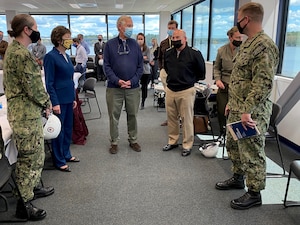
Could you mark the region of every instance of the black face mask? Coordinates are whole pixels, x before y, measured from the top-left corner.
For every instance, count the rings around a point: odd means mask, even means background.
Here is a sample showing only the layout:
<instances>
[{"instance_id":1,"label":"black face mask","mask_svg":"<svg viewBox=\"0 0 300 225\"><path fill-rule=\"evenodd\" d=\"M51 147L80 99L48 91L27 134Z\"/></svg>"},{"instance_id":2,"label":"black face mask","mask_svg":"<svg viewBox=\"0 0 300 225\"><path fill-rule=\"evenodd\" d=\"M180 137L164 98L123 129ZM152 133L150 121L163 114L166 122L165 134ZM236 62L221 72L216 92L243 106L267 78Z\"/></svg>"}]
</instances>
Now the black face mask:
<instances>
[{"instance_id":1,"label":"black face mask","mask_svg":"<svg viewBox=\"0 0 300 225\"><path fill-rule=\"evenodd\" d=\"M236 25L238 29L241 34L244 34L244 32L243 32L248 23L243 27L242 28L240 24L245 18L245 17L238 22L237 23Z\"/></svg>"},{"instance_id":2,"label":"black face mask","mask_svg":"<svg viewBox=\"0 0 300 225\"><path fill-rule=\"evenodd\" d=\"M178 41L171 41L171 44L175 47L173 48L177 48L177 49L181 47L182 45L181 40L176 40Z\"/></svg>"},{"instance_id":3,"label":"black face mask","mask_svg":"<svg viewBox=\"0 0 300 225\"><path fill-rule=\"evenodd\" d=\"M242 41L234 40L233 39L232 43L235 47L239 47L242 43Z\"/></svg>"},{"instance_id":4,"label":"black face mask","mask_svg":"<svg viewBox=\"0 0 300 225\"><path fill-rule=\"evenodd\" d=\"M40 38L40 33L41 32L32 30L32 32L29 37L31 39L32 43L36 43Z\"/></svg>"},{"instance_id":5,"label":"black face mask","mask_svg":"<svg viewBox=\"0 0 300 225\"><path fill-rule=\"evenodd\" d=\"M103 41L101 40L103 39L98 39L99 42Z\"/></svg>"}]
</instances>

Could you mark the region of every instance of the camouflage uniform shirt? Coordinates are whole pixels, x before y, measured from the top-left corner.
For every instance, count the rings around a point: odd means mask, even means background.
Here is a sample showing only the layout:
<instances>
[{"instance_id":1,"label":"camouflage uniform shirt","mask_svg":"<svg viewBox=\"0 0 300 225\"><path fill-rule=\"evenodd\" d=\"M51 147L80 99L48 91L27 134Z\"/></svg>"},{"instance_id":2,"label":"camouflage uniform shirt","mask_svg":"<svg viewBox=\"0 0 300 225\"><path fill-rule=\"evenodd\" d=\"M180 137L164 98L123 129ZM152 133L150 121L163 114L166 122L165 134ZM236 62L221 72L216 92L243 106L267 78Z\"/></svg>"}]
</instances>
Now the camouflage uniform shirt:
<instances>
[{"instance_id":1,"label":"camouflage uniform shirt","mask_svg":"<svg viewBox=\"0 0 300 225\"><path fill-rule=\"evenodd\" d=\"M279 52L277 47L271 38L266 35L262 30L252 38L241 45L238 53L233 61L234 65L230 79L229 90L229 100L228 105L232 113L247 113L251 114L255 113L262 114L271 110L272 103L269 99L273 84L273 81L279 59Z\"/></svg>"},{"instance_id":2,"label":"camouflage uniform shirt","mask_svg":"<svg viewBox=\"0 0 300 225\"><path fill-rule=\"evenodd\" d=\"M7 48L4 64L4 77L3 81L4 85L5 93L7 100L8 110L7 115L10 122L27 120L40 118L42 109L48 108L50 105L49 97L42 83L40 67L37 64L29 50L25 46L14 40Z\"/></svg>"}]
</instances>

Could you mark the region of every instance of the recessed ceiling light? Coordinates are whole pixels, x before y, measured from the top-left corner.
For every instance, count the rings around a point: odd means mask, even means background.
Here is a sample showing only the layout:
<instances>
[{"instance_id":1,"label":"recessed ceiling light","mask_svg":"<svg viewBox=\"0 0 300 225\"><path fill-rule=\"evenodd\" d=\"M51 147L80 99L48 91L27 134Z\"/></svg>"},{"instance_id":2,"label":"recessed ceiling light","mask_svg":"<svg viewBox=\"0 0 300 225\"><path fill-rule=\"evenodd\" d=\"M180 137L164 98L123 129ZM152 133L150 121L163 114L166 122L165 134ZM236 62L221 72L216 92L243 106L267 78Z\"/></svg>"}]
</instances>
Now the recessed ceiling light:
<instances>
[{"instance_id":1,"label":"recessed ceiling light","mask_svg":"<svg viewBox=\"0 0 300 225\"><path fill-rule=\"evenodd\" d=\"M73 8L78 9L82 8L77 4L68 4Z\"/></svg>"},{"instance_id":2,"label":"recessed ceiling light","mask_svg":"<svg viewBox=\"0 0 300 225\"><path fill-rule=\"evenodd\" d=\"M21 4L32 9L37 9L39 8L31 4L25 3L23 3Z\"/></svg>"},{"instance_id":3,"label":"recessed ceiling light","mask_svg":"<svg viewBox=\"0 0 300 225\"><path fill-rule=\"evenodd\" d=\"M96 8L97 6L97 4L95 3L79 3L78 5L82 8Z\"/></svg>"},{"instance_id":4,"label":"recessed ceiling light","mask_svg":"<svg viewBox=\"0 0 300 225\"><path fill-rule=\"evenodd\" d=\"M124 5L122 4L115 4L115 8L119 9L123 9Z\"/></svg>"},{"instance_id":5,"label":"recessed ceiling light","mask_svg":"<svg viewBox=\"0 0 300 225\"><path fill-rule=\"evenodd\" d=\"M157 10L159 10L163 9L167 7L167 5L161 5L157 7Z\"/></svg>"}]
</instances>

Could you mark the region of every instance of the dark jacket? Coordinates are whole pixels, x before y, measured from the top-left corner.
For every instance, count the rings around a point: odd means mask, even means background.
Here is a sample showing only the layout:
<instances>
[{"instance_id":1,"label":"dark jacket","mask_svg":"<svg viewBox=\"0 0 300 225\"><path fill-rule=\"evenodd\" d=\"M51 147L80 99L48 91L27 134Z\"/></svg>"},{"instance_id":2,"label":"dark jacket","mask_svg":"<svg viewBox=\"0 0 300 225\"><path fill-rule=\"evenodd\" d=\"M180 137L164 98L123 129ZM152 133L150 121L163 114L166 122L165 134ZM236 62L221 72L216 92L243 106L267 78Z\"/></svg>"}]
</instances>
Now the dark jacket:
<instances>
[{"instance_id":1,"label":"dark jacket","mask_svg":"<svg viewBox=\"0 0 300 225\"><path fill-rule=\"evenodd\" d=\"M158 65L160 70L164 68L164 55L167 49L169 49L171 46L171 40L168 38L164 39L160 44L158 58Z\"/></svg>"},{"instance_id":2,"label":"dark jacket","mask_svg":"<svg viewBox=\"0 0 300 225\"><path fill-rule=\"evenodd\" d=\"M95 60L95 64L98 65L99 57L98 55L103 55L104 53L105 44L107 43L104 42L103 41L101 46L99 42L96 42L94 45Z\"/></svg>"},{"instance_id":3,"label":"dark jacket","mask_svg":"<svg viewBox=\"0 0 300 225\"><path fill-rule=\"evenodd\" d=\"M4 56L4 55L8 46L8 42L7 42L3 40L0 42L0 56L1 54L3 60Z\"/></svg>"},{"instance_id":4,"label":"dark jacket","mask_svg":"<svg viewBox=\"0 0 300 225\"><path fill-rule=\"evenodd\" d=\"M173 91L180 91L185 90L194 86L195 82L199 80L204 80L206 71L205 67L205 63L201 52L193 48L186 46L180 53L177 59L177 51L174 47L170 49L165 52L164 67L168 75L167 78L167 87Z\"/></svg>"}]
</instances>

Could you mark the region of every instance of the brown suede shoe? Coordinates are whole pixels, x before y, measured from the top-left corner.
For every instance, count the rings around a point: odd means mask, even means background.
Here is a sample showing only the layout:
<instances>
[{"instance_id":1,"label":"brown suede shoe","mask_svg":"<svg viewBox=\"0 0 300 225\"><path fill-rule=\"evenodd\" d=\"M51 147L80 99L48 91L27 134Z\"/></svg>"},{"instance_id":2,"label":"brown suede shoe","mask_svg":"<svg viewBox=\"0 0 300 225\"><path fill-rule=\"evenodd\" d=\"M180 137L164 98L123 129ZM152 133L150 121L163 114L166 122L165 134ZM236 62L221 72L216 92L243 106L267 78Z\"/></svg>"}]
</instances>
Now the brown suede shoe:
<instances>
[{"instance_id":1,"label":"brown suede shoe","mask_svg":"<svg viewBox=\"0 0 300 225\"><path fill-rule=\"evenodd\" d=\"M109 152L112 154L116 154L118 151L118 145L114 145L112 143L110 149L109 147Z\"/></svg>"},{"instance_id":2,"label":"brown suede shoe","mask_svg":"<svg viewBox=\"0 0 300 225\"><path fill-rule=\"evenodd\" d=\"M165 122L161 123L161 126L167 126L168 125L168 121L166 120Z\"/></svg>"},{"instance_id":3,"label":"brown suede shoe","mask_svg":"<svg viewBox=\"0 0 300 225\"><path fill-rule=\"evenodd\" d=\"M137 143L130 143L129 145L133 150L137 152L141 152L141 148L139 144Z\"/></svg>"}]
</instances>

